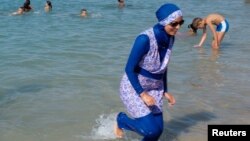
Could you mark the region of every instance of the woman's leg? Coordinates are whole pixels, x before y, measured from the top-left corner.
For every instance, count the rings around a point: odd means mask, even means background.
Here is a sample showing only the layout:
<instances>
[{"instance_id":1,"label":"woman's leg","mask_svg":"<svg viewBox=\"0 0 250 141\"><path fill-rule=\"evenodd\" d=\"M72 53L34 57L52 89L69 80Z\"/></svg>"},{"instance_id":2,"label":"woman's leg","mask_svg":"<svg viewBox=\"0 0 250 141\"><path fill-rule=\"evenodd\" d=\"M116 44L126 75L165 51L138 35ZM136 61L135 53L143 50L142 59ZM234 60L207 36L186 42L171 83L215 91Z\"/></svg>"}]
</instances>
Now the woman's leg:
<instances>
[{"instance_id":1,"label":"woman's leg","mask_svg":"<svg viewBox=\"0 0 250 141\"><path fill-rule=\"evenodd\" d=\"M218 47L222 46L221 45L221 43L224 37L225 33L226 32L216 32L217 37L218 41ZM218 49L215 45L215 41L213 37L212 46L212 48L217 49Z\"/></svg>"},{"instance_id":2,"label":"woman's leg","mask_svg":"<svg viewBox=\"0 0 250 141\"><path fill-rule=\"evenodd\" d=\"M121 113L118 114L117 119L118 126L120 129L124 129L136 132L144 137L142 141L157 141L162 133L163 129L163 117L162 113L158 114L153 114L151 113L143 117L133 119L128 117L126 114L121 112Z\"/></svg>"},{"instance_id":3,"label":"woman's leg","mask_svg":"<svg viewBox=\"0 0 250 141\"><path fill-rule=\"evenodd\" d=\"M217 32L218 42L220 46L221 44L221 43L224 37L225 33L226 32Z\"/></svg>"}]
</instances>

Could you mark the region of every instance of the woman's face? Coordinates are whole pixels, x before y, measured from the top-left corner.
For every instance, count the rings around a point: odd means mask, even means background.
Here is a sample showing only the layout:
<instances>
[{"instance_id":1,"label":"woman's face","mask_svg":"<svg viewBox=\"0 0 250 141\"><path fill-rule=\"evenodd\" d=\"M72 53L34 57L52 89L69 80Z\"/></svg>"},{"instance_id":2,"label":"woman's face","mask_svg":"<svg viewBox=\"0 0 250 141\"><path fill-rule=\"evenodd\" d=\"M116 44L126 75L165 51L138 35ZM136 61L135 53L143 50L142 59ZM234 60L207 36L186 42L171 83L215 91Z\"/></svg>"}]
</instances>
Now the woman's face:
<instances>
[{"instance_id":1,"label":"woman's face","mask_svg":"<svg viewBox=\"0 0 250 141\"><path fill-rule=\"evenodd\" d=\"M183 17L180 17L178 18L164 27L165 31L170 35L174 36L180 28L181 26L184 22Z\"/></svg>"}]
</instances>

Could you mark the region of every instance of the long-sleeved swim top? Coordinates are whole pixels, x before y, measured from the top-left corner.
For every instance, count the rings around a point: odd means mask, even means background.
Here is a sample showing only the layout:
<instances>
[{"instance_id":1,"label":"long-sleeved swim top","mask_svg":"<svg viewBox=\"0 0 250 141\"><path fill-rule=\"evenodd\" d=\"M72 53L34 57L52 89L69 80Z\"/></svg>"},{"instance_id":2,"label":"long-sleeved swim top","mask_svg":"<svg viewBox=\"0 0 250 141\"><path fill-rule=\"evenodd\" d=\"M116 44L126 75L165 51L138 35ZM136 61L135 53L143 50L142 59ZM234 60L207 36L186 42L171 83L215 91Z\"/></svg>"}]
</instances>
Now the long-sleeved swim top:
<instances>
[{"instance_id":1,"label":"long-sleeved swim top","mask_svg":"<svg viewBox=\"0 0 250 141\"><path fill-rule=\"evenodd\" d=\"M125 71L131 84L137 93L137 94L141 94L144 90L140 84L138 78L138 71L142 70L141 69L139 66L139 64L144 55L147 54L150 48L150 40L148 36L144 34L140 34L136 39L133 46L128 59L126 66ZM158 50L160 57L160 61L162 62L164 57L165 57L167 51L170 46L170 38L175 38L172 36L167 34L162 25L156 24L153 28L153 29L158 46ZM162 74L161 78L163 78L164 86L164 92L167 92L167 70ZM143 70L143 75L145 75L150 78L154 78L154 76L152 75L147 75L152 73L145 71L147 70Z\"/></svg>"}]
</instances>

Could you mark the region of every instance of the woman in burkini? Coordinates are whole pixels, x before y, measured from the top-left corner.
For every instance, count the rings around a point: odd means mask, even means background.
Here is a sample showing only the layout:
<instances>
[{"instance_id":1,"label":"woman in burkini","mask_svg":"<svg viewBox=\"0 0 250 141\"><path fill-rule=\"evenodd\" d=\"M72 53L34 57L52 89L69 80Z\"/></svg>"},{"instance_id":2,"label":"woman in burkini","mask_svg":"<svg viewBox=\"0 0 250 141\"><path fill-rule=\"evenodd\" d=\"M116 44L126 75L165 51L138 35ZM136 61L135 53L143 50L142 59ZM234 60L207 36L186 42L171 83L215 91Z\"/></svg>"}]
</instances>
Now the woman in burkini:
<instances>
[{"instance_id":1,"label":"woman in burkini","mask_svg":"<svg viewBox=\"0 0 250 141\"><path fill-rule=\"evenodd\" d=\"M135 41L126 65L125 71L120 84L120 97L126 108L129 114L132 118L128 117L124 112L120 112L117 116L116 123L114 127L114 132L117 138L122 138L124 133L123 130L128 130L133 131L143 136L143 141L157 141L160 137L163 131L163 96L168 100L170 106L175 105L175 99L172 94L169 93L167 87L167 69L176 33L184 22L181 10L174 4L167 3L161 6L156 12L156 16L159 22L155 25L142 33L137 37Z\"/></svg>"},{"instance_id":2,"label":"woman in burkini","mask_svg":"<svg viewBox=\"0 0 250 141\"><path fill-rule=\"evenodd\" d=\"M227 20L221 15L216 13L212 13L214 14L210 14L206 17L202 19L203 18L198 17L193 19L192 23L188 26L188 27L192 29L194 33L196 33L198 29L203 29L203 33L200 41L199 44L194 46L195 47L202 47L202 46L206 39L207 35L206 26L208 25L211 30L213 35L212 48L217 49L219 48L226 32L227 32L229 28L229 24ZM215 24L216 28L215 30L214 26Z\"/></svg>"}]
</instances>

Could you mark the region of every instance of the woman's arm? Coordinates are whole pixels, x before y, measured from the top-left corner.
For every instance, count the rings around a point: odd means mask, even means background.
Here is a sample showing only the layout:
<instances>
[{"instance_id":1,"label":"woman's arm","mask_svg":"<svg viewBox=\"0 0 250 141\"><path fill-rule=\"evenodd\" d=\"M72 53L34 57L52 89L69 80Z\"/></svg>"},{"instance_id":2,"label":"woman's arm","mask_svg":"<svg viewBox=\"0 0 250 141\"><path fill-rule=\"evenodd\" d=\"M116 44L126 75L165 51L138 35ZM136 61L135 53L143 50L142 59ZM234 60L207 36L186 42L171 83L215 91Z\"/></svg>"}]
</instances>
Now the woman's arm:
<instances>
[{"instance_id":1,"label":"woman's arm","mask_svg":"<svg viewBox=\"0 0 250 141\"><path fill-rule=\"evenodd\" d=\"M164 95L165 97L168 101L169 106L172 107L176 102L175 98L171 93L165 92Z\"/></svg>"},{"instance_id":2,"label":"woman's arm","mask_svg":"<svg viewBox=\"0 0 250 141\"><path fill-rule=\"evenodd\" d=\"M203 28L203 33L199 43L198 45L194 45L194 47L202 47L202 46L206 39L207 35L206 31L206 27Z\"/></svg>"},{"instance_id":3,"label":"woman's arm","mask_svg":"<svg viewBox=\"0 0 250 141\"><path fill-rule=\"evenodd\" d=\"M139 35L136 39L136 40L131 51L125 70L126 73L131 84L137 93L145 103L147 106L151 106L155 104L155 99L151 96L145 91L144 90L141 85L138 78L138 73L137 75L136 70L138 67L140 62L144 55L148 52L150 47L149 43L149 39L148 36L144 35Z\"/></svg>"},{"instance_id":4,"label":"woman's arm","mask_svg":"<svg viewBox=\"0 0 250 141\"><path fill-rule=\"evenodd\" d=\"M206 29L206 27L204 27L203 32L199 45L201 47L205 41L207 36Z\"/></svg>"},{"instance_id":5,"label":"woman's arm","mask_svg":"<svg viewBox=\"0 0 250 141\"><path fill-rule=\"evenodd\" d=\"M125 71L131 84L139 96L144 90L140 84L138 78L138 74L136 73L136 69L137 69L140 62L144 55L148 52L149 48L149 40L148 36L144 35L139 35L136 39L131 51L130 55L129 56L126 66Z\"/></svg>"}]
</instances>

